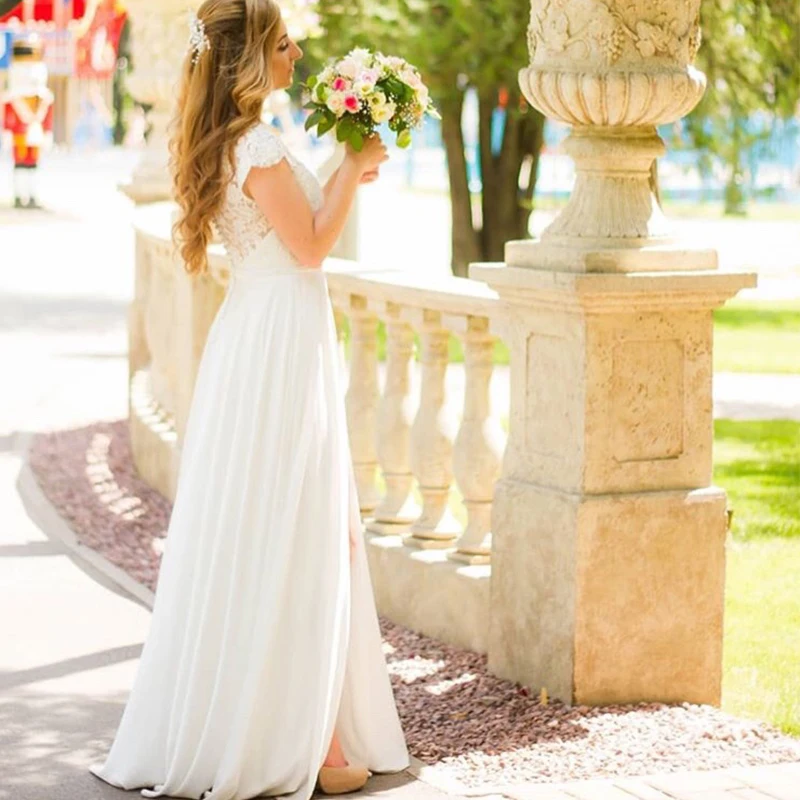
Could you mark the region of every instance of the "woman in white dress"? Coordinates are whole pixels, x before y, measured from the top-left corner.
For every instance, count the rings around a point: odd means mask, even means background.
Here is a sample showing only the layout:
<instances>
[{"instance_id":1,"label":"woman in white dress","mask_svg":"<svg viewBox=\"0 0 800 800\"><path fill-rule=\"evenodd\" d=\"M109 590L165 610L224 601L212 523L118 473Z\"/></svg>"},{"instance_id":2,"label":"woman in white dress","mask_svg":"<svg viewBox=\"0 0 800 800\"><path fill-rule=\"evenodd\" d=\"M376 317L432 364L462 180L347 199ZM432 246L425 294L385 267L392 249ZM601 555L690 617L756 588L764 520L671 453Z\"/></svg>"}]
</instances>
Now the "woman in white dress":
<instances>
[{"instance_id":1,"label":"woman in white dress","mask_svg":"<svg viewBox=\"0 0 800 800\"><path fill-rule=\"evenodd\" d=\"M307 800L317 784L329 794L363 787L370 772L395 772L407 767L408 757L385 664L363 540L347 433L340 357L322 262L340 235L359 184L373 180L387 153L379 138L370 138L360 154L351 150L324 188L259 118L268 92L288 86L301 50L292 42L274 0L207 0L198 10L183 75L172 147L175 194L182 213L176 227L186 270L202 273L214 222L226 244L231 264L230 284L205 345L184 440L180 475L150 628L133 688L107 760L91 771L107 782L126 789L141 788L144 795L230 800L277 795Z\"/></svg>"}]
</instances>

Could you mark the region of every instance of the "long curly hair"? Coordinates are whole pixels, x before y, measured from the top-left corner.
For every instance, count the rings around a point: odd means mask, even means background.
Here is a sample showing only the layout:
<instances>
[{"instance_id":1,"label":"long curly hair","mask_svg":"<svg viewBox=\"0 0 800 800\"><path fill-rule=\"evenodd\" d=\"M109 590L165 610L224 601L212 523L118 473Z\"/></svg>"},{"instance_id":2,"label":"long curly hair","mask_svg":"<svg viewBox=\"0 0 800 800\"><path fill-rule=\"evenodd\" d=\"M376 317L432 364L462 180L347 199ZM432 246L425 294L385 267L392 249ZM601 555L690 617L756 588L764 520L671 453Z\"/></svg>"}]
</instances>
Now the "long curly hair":
<instances>
[{"instance_id":1,"label":"long curly hair","mask_svg":"<svg viewBox=\"0 0 800 800\"><path fill-rule=\"evenodd\" d=\"M191 51L184 60L176 110L170 139L171 169L174 193L180 212L173 227L173 237L180 250L185 269L190 274L203 273L207 268L207 247L213 237L212 222L223 204L227 184L234 168L234 147L240 136L260 121L264 100L272 89L271 60L277 41L281 11L275 0L204 0L196 15L204 26L209 45L196 59Z\"/></svg>"}]
</instances>

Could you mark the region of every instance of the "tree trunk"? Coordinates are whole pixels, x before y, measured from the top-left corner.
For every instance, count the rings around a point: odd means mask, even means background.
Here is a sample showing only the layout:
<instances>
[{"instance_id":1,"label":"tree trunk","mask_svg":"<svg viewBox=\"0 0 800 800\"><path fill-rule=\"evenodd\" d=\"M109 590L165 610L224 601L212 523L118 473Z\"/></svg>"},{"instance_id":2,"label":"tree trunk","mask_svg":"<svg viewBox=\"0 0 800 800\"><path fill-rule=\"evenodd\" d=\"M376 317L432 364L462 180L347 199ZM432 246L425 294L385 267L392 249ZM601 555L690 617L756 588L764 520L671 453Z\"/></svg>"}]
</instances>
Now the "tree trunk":
<instances>
[{"instance_id":1,"label":"tree trunk","mask_svg":"<svg viewBox=\"0 0 800 800\"><path fill-rule=\"evenodd\" d=\"M527 238L540 154L543 143L544 117L532 108L520 109L521 96L518 90L510 91L502 146L498 156L492 153L492 128L494 111L497 105L497 88L491 87L479 93L479 139L482 186L481 205L482 215L481 228L476 231L474 227L461 122L463 93L441 102L442 134L447 156L452 212L452 267L454 275L466 277L470 263L481 261L503 261L505 243L511 240ZM529 181L525 186L520 186L521 167L527 159L531 165Z\"/></svg>"},{"instance_id":2,"label":"tree trunk","mask_svg":"<svg viewBox=\"0 0 800 800\"><path fill-rule=\"evenodd\" d=\"M521 97L518 90L510 91L508 101L502 147L496 157L491 151L491 129L497 96L496 89L480 94L480 137L483 186L481 243L482 261L503 261L506 241L528 238L528 223L531 211L540 153L543 142L544 117L532 109L520 110ZM530 177L526 186L520 187L521 168L527 158L531 161Z\"/></svg>"},{"instance_id":3,"label":"tree trunk","mask_svg":"<svg viewBox=\"0 0 800 800\"><path fill-rule=\"evenodd\" d=\"M544 134L545 118L539 111L529 107L521 124L523 129L520 135L525 143L524 149L527 153L526 157L530 162L528 182L521 190L522 199L518 207L518 215L517 228L520 232L521 238L527 238L530 217L534 204L533 200L537 181L542 149L544 145Z\"/></svg>"},{"instance_id":4,"label":"tree trunk","mask_svg":"<svg viewBox=\"0 0 800 800\"><path fill-rule=\"evenodd\" d=\"M466 158L461 124L463 104L463 94L459 93L442 100L440 107L442 119L442 135L446 153L449 178L452 218L452 270L455 275L466 277L469 264L481 260L477 237L473 224Z\"/></svg>"}]
</instances>

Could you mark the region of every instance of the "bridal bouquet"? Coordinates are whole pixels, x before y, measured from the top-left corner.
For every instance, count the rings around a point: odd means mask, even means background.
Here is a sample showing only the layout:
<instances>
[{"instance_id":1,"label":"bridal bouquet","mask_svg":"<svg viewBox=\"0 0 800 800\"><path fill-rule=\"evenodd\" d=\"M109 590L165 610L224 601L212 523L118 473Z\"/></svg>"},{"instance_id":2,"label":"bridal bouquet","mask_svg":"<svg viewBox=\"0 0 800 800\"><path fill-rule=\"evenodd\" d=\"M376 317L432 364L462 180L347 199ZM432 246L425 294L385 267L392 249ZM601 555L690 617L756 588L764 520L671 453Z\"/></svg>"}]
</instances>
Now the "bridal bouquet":
<instances>
[{"instance_id":1,"label":"bridal bouquet","mask_svg":"<svg viewBox=\"0 0 800 800\"><path fill-rule=\"evenodd\" d=\"M397 134L396 144L404 149L411 144L411 130L420 127L425 116L440 117L429 96L429 90L422 81L418 70L403 59L372 52L363 48L356 48L343 58L329 64L319 75L310 77L305 87L311 97L304 107L313 111L305 123L306 131L316 127L320 136L334 129L338 142L349 142L355 150L360 151L365 137L373 134L378 126L385 123Z\"/></svg>"}]
</instances>

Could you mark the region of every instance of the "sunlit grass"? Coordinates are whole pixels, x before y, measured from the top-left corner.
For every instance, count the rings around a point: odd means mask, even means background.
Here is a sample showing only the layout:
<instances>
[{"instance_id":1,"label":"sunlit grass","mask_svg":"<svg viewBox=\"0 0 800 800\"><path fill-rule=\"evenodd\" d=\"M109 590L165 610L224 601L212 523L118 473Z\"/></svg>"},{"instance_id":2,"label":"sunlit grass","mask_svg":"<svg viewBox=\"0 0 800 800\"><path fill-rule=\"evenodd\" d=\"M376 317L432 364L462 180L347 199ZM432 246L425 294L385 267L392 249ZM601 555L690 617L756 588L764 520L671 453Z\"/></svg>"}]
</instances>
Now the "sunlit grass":
<instances>
[{"instance_id":1,"label":"sunlit grass","mask_svg":"<svg viewBox=\"0 0 800 800\"><path fill-rule=\"evenodd\" d=\"M771 302L763 301L734 301L715 312L715 342L714 365L716 371L779 373L800 373L800 300Z\"/></svg>"},{"instance_id":2,"label":"sunlit grass","mask_svg":"<svg viewBox=\"0 0 800 800\"><path fill-rule=\"evenodd\" d=\"M745 422L721 420L715 424L715 482L727 490L734 513L733 535L728 547L724 655L723 707L732 713L766 720L789 733L800 737L800 423L787 421Z\"/></svg>"}]
</instances>

